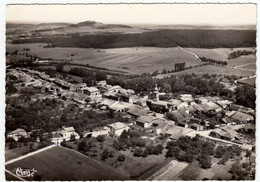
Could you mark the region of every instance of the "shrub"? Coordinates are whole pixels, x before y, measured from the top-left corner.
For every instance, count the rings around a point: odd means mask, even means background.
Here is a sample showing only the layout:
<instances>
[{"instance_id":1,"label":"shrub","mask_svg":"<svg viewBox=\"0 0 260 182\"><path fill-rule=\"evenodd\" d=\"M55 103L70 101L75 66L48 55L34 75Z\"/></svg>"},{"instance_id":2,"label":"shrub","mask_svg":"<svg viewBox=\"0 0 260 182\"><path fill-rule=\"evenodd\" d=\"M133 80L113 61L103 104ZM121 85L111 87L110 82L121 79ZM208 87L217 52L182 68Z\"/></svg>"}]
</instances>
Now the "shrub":
<instances>
[{"instance_id":1,"label":"shrub","mask_svg":"<svg viewBox=\"0 0 260 182\"><path fill-rule=\"evenodd\" d=\"M120 161L125 161L125 157L122 153L122 155L119 155L117 160Z\"/></svg>"},{"instance_id":2,"label":"shrub","mask_svg":"<svg viewBox=\"0 0 260 182\"><path fill-rule=\"evenodd\" d=\"M104 142L105 140L105 136L103 135L98 135L96 139L97 139L98 142Z\"/></svg>"},{"instance_id":3,"label":"shrub","mask_svg":"<svg viewBox=\"0 0 260 182\"><path fill-rule=\"evenodd\" d=\"M134 156L139 157L140 157L144 154L143 153L142 149L138 148L137 147L134 151Z\"/></svg>"}]
</instances>

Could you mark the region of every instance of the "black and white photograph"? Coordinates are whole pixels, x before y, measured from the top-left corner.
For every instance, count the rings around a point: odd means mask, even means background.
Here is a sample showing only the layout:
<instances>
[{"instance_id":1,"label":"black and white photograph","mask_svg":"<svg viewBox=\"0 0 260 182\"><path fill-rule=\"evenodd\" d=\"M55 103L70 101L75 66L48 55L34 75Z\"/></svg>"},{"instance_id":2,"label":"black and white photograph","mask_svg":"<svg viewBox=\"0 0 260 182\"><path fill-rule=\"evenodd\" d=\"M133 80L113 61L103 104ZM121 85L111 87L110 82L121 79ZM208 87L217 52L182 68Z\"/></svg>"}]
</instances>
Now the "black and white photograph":
<instances>
[{"instance_id":1,"label":"black and white photograph","mask_svg":"<svg viewBox=\"0 0 260 182\"><path fill-rule=\"evenodd\" d=\"M257 3L117 3L53 4L49 3L21 4L5 4L5 36L3 69L4 77L2 84L5 92L1 99L6 100L1 109L4 113L3 132L4 176L6 181L158 181L175 181L236 180L253 181L256 177L256 107Z\"/></svg>"}]
</instances>

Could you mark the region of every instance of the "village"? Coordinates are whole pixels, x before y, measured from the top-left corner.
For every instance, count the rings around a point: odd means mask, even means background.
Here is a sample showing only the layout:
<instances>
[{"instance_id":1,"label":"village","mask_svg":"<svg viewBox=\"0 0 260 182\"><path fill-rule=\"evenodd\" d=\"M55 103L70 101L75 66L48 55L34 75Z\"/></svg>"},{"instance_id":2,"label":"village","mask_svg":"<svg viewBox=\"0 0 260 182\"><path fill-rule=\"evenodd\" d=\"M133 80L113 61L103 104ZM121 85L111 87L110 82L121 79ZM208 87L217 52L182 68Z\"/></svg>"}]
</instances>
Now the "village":
<instances>
[{"instance_id":1,"label":"village","mask_svg":"<svg viewBox=\"0 0 260 182\"><path fill-rule=\"evenodd\" d=\"M93 104L99 110L111 110L122 113L124 117L132 118L130 123L122 123L118 122L108 125L103 128L98 128L93 131L84 133L84 137L96 137L99 135L116 136L120 136L123 131L129 129L134 126L142 129L146 131L157 135L164 134L169 135L170 139L176 140L178 137L192 134L194 136L202 131L211 131L207 137L212 137L227 141L231 141L238 144L247 144L239 134L231 130L232 126L247 123L254 123L255 119L255 110L234 104L228 100L223 100L219 97L198 97L194 98L189 94L182 94L177 98L173 98L169 100L161 100L160 97L164 95L156 85L154 92L149 95L142 97L135 95L134 91L129 89L127 90L117 85L107 85L105 81L99 81L96 87L89 87L85 84L72 84L57 78L51 78L44 73L24 68L17 68L9 71L9 74L18 78L22 81L21 85L30 86L41 89L43 93L50 93L47 97L59 98L67 102L64 103L74 102L79 108L93 109ZM71 135L75 135L76 140L79 136L72 127L64 127L58 131L53 131L53 137L49 139L53 143L59 144L65 139L66 141L70 140ZM27 136L25 131L19 128L7 134L7 137L12 138L17 141L20 136Z\"/></svg>"},{"instance_id":2,"label":"village","mask_svg":"<svg viewBox=\"0 0 260 182\"><path fill-rule=\"evenodd\" d=\"M118 154L118 161L125 161L125 156L129 155L126 149L132 147L130 155L136 157L162 154L166 156L172 156L170 148L167 152L162 150L172 142L178 142L185 137L189 137L194 138L198 137L202 140L240 148L245 151L254 151L255 145L255 139L248 139L246 133L251 133L255 131L255 110L250 108L235 104L232 101L215 96L193 96L189 94L181 94L176 97L165 97L166 93L161 92L159 87L155 85L154 90L147 95L141 96L130 89L125 89L118 85L110 85L105 81L98 81L96 85L88 87L86 83L70 83L61 78L55 77L51 77L43 72L38 71L26 68L12 68L7 70L7 79L13 79L17 80L13 86L18 90L24 87L39 90L38 94L32 94L30 99L34 101L47 98L57 100L63 104L64 108L73 105L83 111L94 111L97 113L117 113L123 121L112 120L115 122L106 124L102 123L96 123L97 127L89 127L87 122L84 127L85 131L80 131L65 122L59 127L55 127L49 132L41 133L36 135L36 142L47 141L53 145L67 147L93 157L98 160L99 155L103 161L110 155L113 150L119 150L121 154ZM6 141L20 141L29 140L34 133L42 128L26 129L19 128L6 133ZM92 138L111 148L110 151L106 149L97 153ZM63 117L57 112L57 116L53 115L52 118L56 117L63 121ZM18 93L7 95L7 97L19 97ZM14 147L9 145L9 150ZM128 138L132 143L127 142ZM109 165L115 165L108 162Z\"/></svg>"}]
</instances>

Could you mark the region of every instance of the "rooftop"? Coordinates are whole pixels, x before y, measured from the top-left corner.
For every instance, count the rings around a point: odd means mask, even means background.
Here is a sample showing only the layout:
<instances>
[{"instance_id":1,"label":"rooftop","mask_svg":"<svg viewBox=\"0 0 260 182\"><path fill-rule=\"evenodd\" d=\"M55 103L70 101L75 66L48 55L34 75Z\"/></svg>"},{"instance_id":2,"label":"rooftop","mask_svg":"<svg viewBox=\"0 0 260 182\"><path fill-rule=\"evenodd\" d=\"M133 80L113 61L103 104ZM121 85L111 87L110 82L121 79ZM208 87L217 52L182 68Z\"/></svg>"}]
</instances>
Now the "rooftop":
<instances>
[{"instance_id":1,"label":"rooftop","mask_svg":"<svg viewBox=\"0 0 260 182\"><path fill-rule=\"evenodd\" d=\"M108 127L113 128L116 130L124 128L128 127L127 126L125 123L119 122L115 122L117 123L109 124Z\"/></svg>"}]
</instances>

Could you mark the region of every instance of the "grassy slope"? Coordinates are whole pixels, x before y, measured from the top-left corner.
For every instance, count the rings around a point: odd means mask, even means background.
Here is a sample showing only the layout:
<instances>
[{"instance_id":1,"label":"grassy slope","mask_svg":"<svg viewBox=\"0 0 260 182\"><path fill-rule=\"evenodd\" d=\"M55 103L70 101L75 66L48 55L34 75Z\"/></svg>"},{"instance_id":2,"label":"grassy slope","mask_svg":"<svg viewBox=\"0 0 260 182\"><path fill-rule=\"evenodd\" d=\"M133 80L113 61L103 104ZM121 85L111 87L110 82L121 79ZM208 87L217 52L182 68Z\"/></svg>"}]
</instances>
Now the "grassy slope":
<instances>
[{"instance_id":1,"label":"grassy slope","mask_svg":"<svg viewBox=\"0 0 260 182\"><path fill-rule=\"evenodd\" d=\"M123 180L128 178L118 173L111 168L103 164L98 163L93 160L83 156L73 151L63 148L59 147L55 147L46 151L36 154L32 156L10 164L5 167L10 170L18 167L25 168L35 168L42 177L42 180L50 180L48 181L57 180L68 180L66 181L75 180Z\"/></svg>"}]
</instances>

